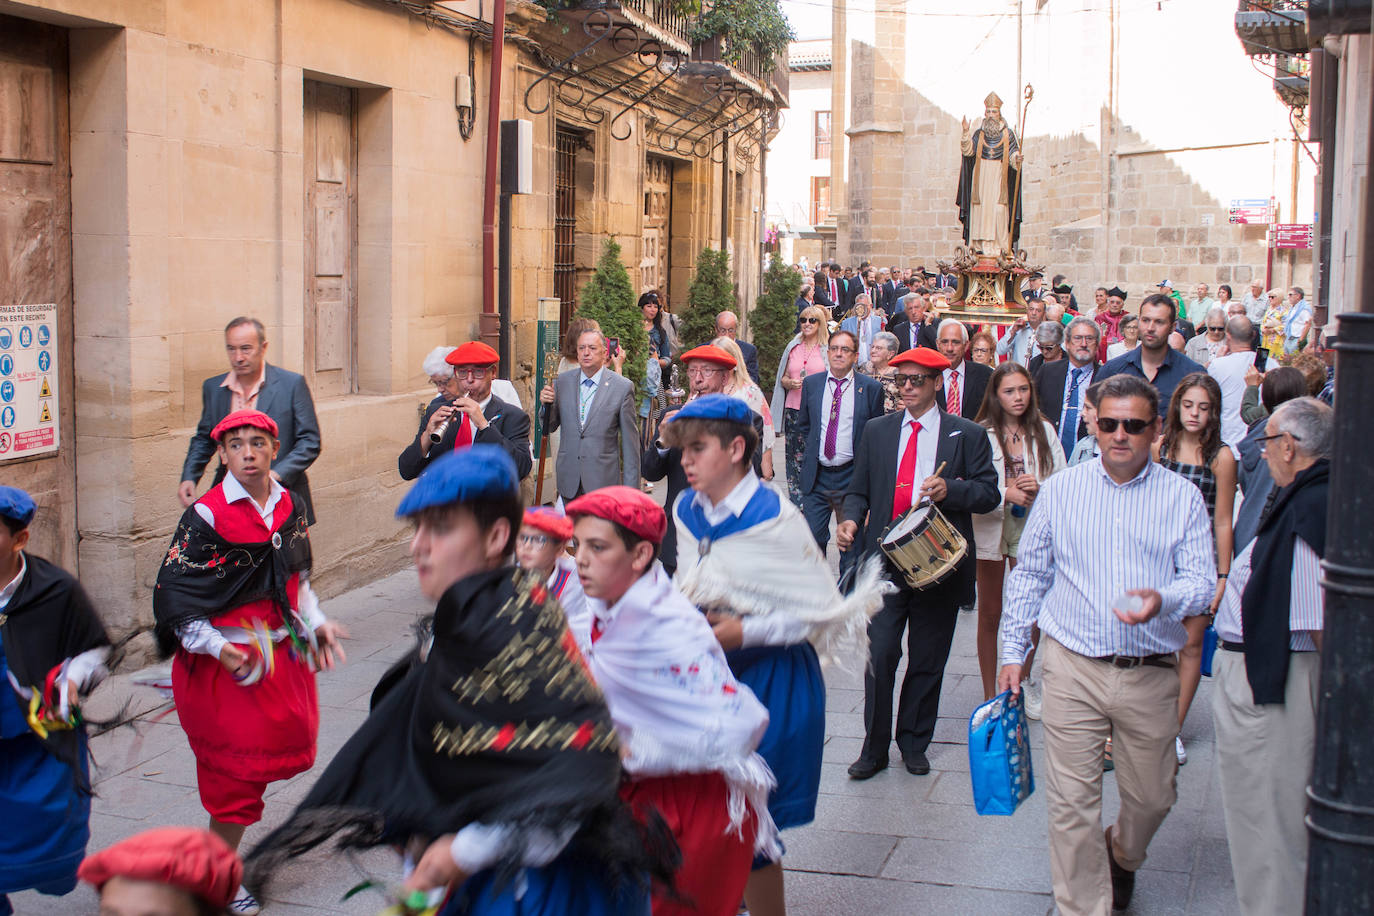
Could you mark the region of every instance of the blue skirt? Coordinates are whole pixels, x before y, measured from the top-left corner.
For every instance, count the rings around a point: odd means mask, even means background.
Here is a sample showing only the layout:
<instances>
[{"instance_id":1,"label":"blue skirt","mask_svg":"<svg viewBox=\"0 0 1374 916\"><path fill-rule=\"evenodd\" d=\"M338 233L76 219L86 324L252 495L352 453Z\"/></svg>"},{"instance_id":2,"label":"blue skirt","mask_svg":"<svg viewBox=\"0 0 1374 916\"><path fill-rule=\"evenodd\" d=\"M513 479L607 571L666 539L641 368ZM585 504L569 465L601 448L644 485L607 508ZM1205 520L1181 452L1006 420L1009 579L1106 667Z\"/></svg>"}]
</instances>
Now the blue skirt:
<instances>
[{"instance_id":1,"label":"blue skirt","mask_svg":"<svg viewBox=\"0 0 1374 916\"><path fill-rule=\"evenodd\" d=\"M589 865L562 855L544 868L524 868L514 880L498 884L494 870L486 870L472 877L453 893L441 909L439 916L650 916L650 893L647 880L642 888L631 887L613 888Z\"/></svg>"},{"instance_id":2,"label":"blue skirt","mask_svg":"<svg viewBox=\"0 0 1374 916\"><path fill-rule=\"evenodd\" d=\"M47 752L35 734L27 734L0 740L0 822L6 826L0 832L0 895L33 888L45 894L60 895L72 891L77 884L76 872L83 858L89 838L90 797L78 792L73 770ZM84 739L80 750L83 773L88 768Z\"/></svg>"},{"instance_id":3,"label":"blue skirt","mask_svg":"<svg viewBox=\"0 0 1374 916\"><path fill-rule=\"evenodd\" d=\"M758 750L774 773L778 784L769 799L769 811L779 829L801 826L814 821L821 772L822 752L825 735L825 686L817 654L808 642L787 646L769 646L737 650L726 654L736 679L749 687L769 711L770 720Z\"/></svg>"}]
</instances>

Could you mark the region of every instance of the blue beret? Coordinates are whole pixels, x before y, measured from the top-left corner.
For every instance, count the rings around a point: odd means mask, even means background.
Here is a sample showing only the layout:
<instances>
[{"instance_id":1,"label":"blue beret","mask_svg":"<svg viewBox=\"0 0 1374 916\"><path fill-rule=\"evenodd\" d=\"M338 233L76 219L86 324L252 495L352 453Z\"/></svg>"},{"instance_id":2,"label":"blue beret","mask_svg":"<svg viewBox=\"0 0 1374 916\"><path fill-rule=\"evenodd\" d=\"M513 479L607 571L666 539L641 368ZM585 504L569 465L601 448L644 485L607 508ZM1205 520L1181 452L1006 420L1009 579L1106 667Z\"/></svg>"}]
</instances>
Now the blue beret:
<instances>
[{"instance_id":1,"label":"blue beret","mask_svg":"<svg viewBox=\"0 0 1374 916\"><path fill-rule=\"evenodd\" d=\"M34 515L36 507L34 501L26 491L11 486L0 486L0 516L13 521L24 527L28 526Z\"/></svg>"},{"instance_id":2,"label":"blue beret","mask_svg":"<svg viewBox=\"0 0 1374 916\"><path fill-rule=\"evenodd\" d=\"M753 425L753 412L742 399L723 394L709 394L690 401L675 414L674 420L685 419L722 420L747 425Z\"/></svg>"},{"instance_id":3,"label":"blue beret","mask_svg":"<svg viewBox=\"0 0 1374 916\"><path fill-rule=\"evenodd\" d=\"M519 498L519 482L514 462L504 448L488 444L477 444L441 455L429 465L402 500L396 512L397 517L411 516L429 507L453 504L471 500L510 497Z\"/></svg>"}]
</instances>

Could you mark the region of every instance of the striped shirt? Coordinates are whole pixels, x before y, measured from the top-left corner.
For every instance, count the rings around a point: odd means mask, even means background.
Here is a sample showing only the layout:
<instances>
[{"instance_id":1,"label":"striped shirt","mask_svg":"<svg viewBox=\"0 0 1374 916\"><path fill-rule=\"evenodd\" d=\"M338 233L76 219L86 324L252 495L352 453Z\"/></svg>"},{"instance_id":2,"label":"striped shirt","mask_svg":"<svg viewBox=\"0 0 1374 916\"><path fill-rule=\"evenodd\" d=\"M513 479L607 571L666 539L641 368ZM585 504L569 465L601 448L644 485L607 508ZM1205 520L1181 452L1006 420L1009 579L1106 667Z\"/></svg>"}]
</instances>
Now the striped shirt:
<instances>
[{"instance_id":1,"label":"striped shirt","mask_svg":"<svg viewBox=\"0 0 1374 916\"><path fill-rule=\"evenodd\" d=\"M1138 656L1175 652L1188 641L1182 618L1207 612L1217 582L1210 520L1197 487L1151 461L1133 480L1117 485L1097 458L1055 474L1043 483L1018 546L1018 563L1008 578L1001 629L1001 664L1021 664L1029 648L1032 625L1038 623L1043 632L1073 652L1092 658L1113 655ZM1111 611L1114 599L1131 589L1157 589L1163 600L1158 616L1136 626L1123 622Z\"/></svg>"},{"instance_id":2,"label":"striped shirt","mask_svg":"<svg viewBox=\"0 0 1374 916\"><path fill-rule=\"evenodd\" d=\"M1295 539L1290 579L1290 651L1316 651L1312 632L1321 632L1324 622L1324 593L1320 585L1320 559L1312 548L1299 537ZM1218 636L1229 643L1243 643L1242 596L1251 575L1251 553L1257 541L1252 540L1232 564L1223 598L1215 622Z\"/></svg>"}]
</instances>

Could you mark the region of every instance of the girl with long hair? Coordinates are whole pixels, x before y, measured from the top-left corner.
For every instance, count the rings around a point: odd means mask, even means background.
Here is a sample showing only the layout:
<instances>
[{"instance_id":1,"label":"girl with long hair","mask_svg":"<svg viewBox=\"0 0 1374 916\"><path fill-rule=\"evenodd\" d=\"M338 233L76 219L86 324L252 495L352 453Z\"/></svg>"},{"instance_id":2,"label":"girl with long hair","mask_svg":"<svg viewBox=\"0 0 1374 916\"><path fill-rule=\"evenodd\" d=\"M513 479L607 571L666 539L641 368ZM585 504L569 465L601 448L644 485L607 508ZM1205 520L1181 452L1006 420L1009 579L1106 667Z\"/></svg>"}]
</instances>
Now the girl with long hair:
<instances>
[{"instance_id":1,"label":"girl with long hair","mask_svg":"<svg viewBox=\"0 0 1374 916\"><path fill-rule=\"evenodd\" d=\"M995 696L998 667L997 647L1006 563L1015 568L1019 540L1042 480L1066 466L1066 459L1054 425L1044 418L1037 406L1035 385L1029 370L1010 360L994 370L976 421L987 428L994 467L1001 469L1002 504L991 512L972 516L977 555L978 630L977 647L985 700ZM1027 714L1039 719L1039 692L1030 684L1034 647L1024 664ZM1038 629L1032 639L1038 643Z\"/></svg>"},{"instance_id":2,"label":"girl with long hair","mask_svg":"<svg viewBox=\"0 0 1374 916\"><path fill-rule=\"evenodd\" d=\"M773 461L773 449L775 434L771 412L768 403L761 390L749 375L742 352L733 338L721 336L711 341L713 345L725 351L736 360L736 364L729 374L723 392L745 401L753 412L763 418L763 435L760 443L762 480L770 481L774 478Z\"/></svg>"},{"instance_id":3,"label":"girl with long hair","mask_svg":"<svg viewBox=\"0 0 1374 916\"><path fill-rule=\"evenodd\" d=\"M813 305L802 310L799 320L800 330L784 350L779 363L771 407L776 431L785 433L785 464L789 498L799 509L802 504L800 481L805 442L797 425L800 411L802 382L808 373L828 371L827 352L829 334L826 309Z\"/></svg>"},{"instance_id":4,"label":"girl with long hair","mask_svg":"<svg viewBox=\"0 0 1374 916\"><path fill-rule=\"evenodd\" d=\"M650 290L640 296L638 303L645 321L650 345L656 352L658 362L662 371L667 371L671 364L672 350L669 331L666 325L658 291Z\"/></svg>"},{"instance_id":5,"label":"girl with long hair","mask_svg":"<svg viewBox=\"0 0 1374 916\"><path fill-rule=\"evenodd\" d=\"M1179 474L1199 488L1212 521L1218 578L1215 594L1207 615L1196 615L1183 619L1190 638L1180 654L1179 724L1181 728L1199 684L1204 633L1216 612L1224 591L1233 553L1233 510L1237 481L1237 465L1232 452L1221 439L1222 392L1217 382L1204 371L1188 374L1178 385L1170 401L1162 435L1153 446L1154 457L1162 466ZM1187 757L1181 736L1176 737L1176 756L1180 766L1186 763Z\"/></svg>"}]
</instances>

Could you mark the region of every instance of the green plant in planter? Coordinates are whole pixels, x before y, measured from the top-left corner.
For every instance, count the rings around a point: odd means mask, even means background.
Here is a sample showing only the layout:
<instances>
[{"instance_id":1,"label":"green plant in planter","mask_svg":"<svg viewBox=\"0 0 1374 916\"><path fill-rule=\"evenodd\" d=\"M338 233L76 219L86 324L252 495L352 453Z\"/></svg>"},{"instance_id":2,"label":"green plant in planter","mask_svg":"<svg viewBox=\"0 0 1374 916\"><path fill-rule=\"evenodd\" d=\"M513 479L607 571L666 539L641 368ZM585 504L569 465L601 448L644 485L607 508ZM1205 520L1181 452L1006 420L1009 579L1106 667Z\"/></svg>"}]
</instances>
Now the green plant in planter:
<instances>
[{"instance_id":1,"label":"green plant in planter","mask_svg":"<svg viewBox=\"0 0 1374 916\"><path fill-rule=\"evenodd\" d=\"M715 337L715 322L718 312L737 309L734 278L730 270L728 252L707 247L703 249L697 259L693 278L689 287L687 301L679 330L681 344L684 351L709 342Z\"/></svg>"},{"instance_id":2,"label":"green plant in planter","mask_svg":"<svg viewBox=\"0 0 1374 916\"><path fill-rule=\"evenodd\" d=\"M778 362L787 344L794 336L797 318L795 304L802 283L799 274L773 254L763 280L763 291L750 318L751 338L758 350L760 388L770 397L775 383Z\"/></svg>"},{"instance_id":3,"label":"green plant in planter","mask_svg":"<svg viewBox=\"0 0 1374 916\"><path fill-rule=\"evenodd\" d=\"M636 306L637 299L631 286L629 276L621 259L621 246L612 238L607 238L593 275L579 292L577 316L596 320L606 338L617 338L626 355L622 375L636 385L636 401L644 396L648 337L643 325L642 310Z\"/></svg>"},{"instance_id":4,"label":"green plant in planter","mask_svg":"<svg viewBox=\"0 0 1374 916\"><path fill-rule=\"evenodd\" d=\"M779 5L778 0L715 0L693 24L689 36L695 44L719 35L725 39L721 57L728 64L739 66L745 53L752 51L758 55L762 69L770 73L776 56L785 52L789 42L795 39L795 34Z\"/></svg>"}]
</instances>

